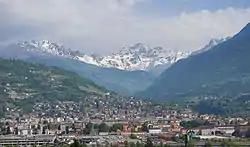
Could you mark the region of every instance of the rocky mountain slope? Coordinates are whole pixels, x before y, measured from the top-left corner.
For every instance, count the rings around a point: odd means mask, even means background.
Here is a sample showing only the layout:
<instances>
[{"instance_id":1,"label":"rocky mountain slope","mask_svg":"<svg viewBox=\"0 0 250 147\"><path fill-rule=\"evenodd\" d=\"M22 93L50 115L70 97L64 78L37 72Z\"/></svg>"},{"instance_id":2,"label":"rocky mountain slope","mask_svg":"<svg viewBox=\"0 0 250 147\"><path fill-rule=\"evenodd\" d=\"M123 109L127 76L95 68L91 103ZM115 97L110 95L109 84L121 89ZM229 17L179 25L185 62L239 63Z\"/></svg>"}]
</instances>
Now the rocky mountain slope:
<instances>
[{"instance_id":1,"label":"rocky mountain slope","mask_svg":"<svg viewBox=\"0 0 250 147\"><path fill-rule=\"evenodd\" d=\"M250 70L249 66L250 60L249 56L250 54L250 24L249 24L244 28L237 34L233 37L209 50L189 57L185 59L178 62L166 70L155 82L152 86L145 91L142 95L146 97L157 99L171 99L179 97L193 97L200 96L205 97L209 95L220 97L233 97L238 95L242 93L250 93L249 85L250 87Z\"/></svg>"},{"instance_id":2,"label":"rocky mountain slope","mask_svg":"<svg viewBox=\"0 0 250 147\"><path fill-rule=\"evenodd\" d=\"M91 56L92 57L86 56L84 56L80 58L81 61L103 67L114 68L116 68L124 70L148 70L153 68L159 65L168 64L172 64L180 60L181 59L185 58L191 53L185 53L172 50L165 50L161 47L150 48L150 47L141 43L137 43L137 44L131 46L123 47L118 53L114 53L110 55L97 57Z\"/></svg>"},{"instance_id":3,"label":"rocky mountain slope","mask_svg":"<svg viewBox=\"0 0 250 147\"><path fill-rule=\"evenodd\" d=\"M78 56L81 56L80 52L76 51L72 51L71 49L67 48L62 45L57 44L49 41L48 40L44 40L38 41L32 40L30 41L18 42L16 45L20 47L24 50L31 53L35 53L39 54L50 55L58 56L68 58L74 59L78 59Z\"/></svg>"}]
</instances>

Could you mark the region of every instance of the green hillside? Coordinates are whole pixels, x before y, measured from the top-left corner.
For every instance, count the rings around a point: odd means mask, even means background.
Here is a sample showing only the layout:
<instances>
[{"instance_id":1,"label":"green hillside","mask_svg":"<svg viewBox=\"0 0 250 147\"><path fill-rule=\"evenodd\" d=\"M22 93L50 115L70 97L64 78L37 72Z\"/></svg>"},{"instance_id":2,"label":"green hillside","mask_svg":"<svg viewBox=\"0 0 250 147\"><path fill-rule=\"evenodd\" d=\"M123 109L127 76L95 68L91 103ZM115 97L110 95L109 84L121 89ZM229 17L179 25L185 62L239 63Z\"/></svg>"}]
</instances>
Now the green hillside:
<instances>
[{"instance_id":1,"label":"green hillside","mask_svg":"<svg viewBox=\"0 0 250 147\"><path fill-rule=\"evenodd\" d=\"M240 94L249 93L250 91L249 87L250 85L250 70L249 66L250 60L249 56L250 54L250 22L246 27L233 37L227 41L221 44L206 52L192 56L186 59L179 61L164 72L162 74L147 90L142 93L143 96L155 99L172 100L170 99L182 98L187 99L185 98L189 97L193 98L198 96L203 97L207 96L226 97L236 97Z\"/></svg>"},{"instance_id":2,"label":"green hillside","mask_svg":"<svg viewBox=\"0 0 250 147\"><path fill-rule=\"evenodd\" d=\"M0 59L0 99L1 103L0 110L3 109L4 105L20 106L21 107L26 108L32 105L36 102L42 102L46 101L50 102L59 101L66 101L70 100L78 102L79 101L83 101L86 96L99 95L101 96L108 92L105 88L100 87L96 85L91 81L87 79L83 78L72 72L54 67L47 67L40 64L24 62L19 60L12 60Z\"/></svg>"},{"instance_id":3,"label":"green hillside","mask_svg":"<svg viewBox=\"0 0 250 147\"><path fill-rule=\"evenodd\" d=\"M153 100L172 101L178 102L179 104L186 105L192 106L196 110L201 113L207 113L223 115L233 115L237 116L242 115L249 115L250 109L250 65L250 22L240 32L230 39L223 43L218 45L207 51L187 58L178 62L169 68L146 90L138 95L143 97L150 98Z\"/></svg>"}]
</instances>

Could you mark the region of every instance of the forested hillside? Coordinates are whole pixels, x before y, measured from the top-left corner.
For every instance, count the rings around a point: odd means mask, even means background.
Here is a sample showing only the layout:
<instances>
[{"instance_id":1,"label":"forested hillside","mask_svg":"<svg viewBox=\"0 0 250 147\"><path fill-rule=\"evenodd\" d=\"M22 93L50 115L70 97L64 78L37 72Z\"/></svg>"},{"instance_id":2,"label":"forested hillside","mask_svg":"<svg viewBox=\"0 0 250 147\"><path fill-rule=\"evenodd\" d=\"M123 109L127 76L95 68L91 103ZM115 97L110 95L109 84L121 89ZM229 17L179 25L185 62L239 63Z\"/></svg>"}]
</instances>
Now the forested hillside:
<instances>
[{"instance_id":1,"label":"forested hillside","mask_svg":"<svg viewBox=\"0 0 250 147\"><path fill-rule=\"evenodd\" d=\"M98 95L100 96L105 95L108 91L104 88L98 86L91 81L87 79L83 78L72 72L61 69L54 67L47 67L40 64L24 62L19 60L12 60L0 59L0 99L1 103L0 108L0 114L2 114L6 107L17 106L27 109L29 109L34 103L48 101L48 102L73 100L74 101L83 101L86 96Z\"/></svg>"},{"instance_id":2,"label":"forested hillside","mask_svg":"<svg viewBox=\"0 0 250 147\"><path fill-rule=\"evenodd\" d=\"M148 97L154 99L160 99L169 100L178 98L182 98L187 99L187 98L211 96L219 97L237 97L239 94L250 93L250 70L249 66L250 60L249 56L250 54L250 23L240 31L240 32L230 39L216 46L208 51L192 56L186 59L180 61L175 64L168 69L156 80L154 84L141 94L145 97Z\"/></svg>"}]
</instances>

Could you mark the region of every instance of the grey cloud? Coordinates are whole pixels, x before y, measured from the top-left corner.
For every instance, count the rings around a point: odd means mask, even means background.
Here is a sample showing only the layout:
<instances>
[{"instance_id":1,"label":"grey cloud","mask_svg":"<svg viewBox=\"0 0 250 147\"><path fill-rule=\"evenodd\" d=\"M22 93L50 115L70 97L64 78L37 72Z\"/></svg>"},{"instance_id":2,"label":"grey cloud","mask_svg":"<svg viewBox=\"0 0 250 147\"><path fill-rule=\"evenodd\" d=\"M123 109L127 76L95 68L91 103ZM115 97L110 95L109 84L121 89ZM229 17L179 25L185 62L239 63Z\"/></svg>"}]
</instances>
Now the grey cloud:
<instances>
[{"instance_id":1,"label":"grey cloud","mask_svg":"<svg viewBox=\"0 0 250 147\"><path fill-rule=\"evenodd\" d=\"M136 43L140 41L153 46L162 46L167 49L190 50L197 49L206 43L210 38L218 38L232 35L241 29L250 19L250 9L237 9L231 8L215 11L217 12L202 11L194 13L183 14L172 18L150 17L141 16L133 12L134 5L147 0L107 0L103 1L97 0L45 0L41 1L37 0L0 0L0 14L1 20L0 27L0 42L9 41L15 41L27 39L49 39L53 41L58 42L85 52L100 53L105 53L120 49L123 45Z\"/></svg>"}]
</instances>

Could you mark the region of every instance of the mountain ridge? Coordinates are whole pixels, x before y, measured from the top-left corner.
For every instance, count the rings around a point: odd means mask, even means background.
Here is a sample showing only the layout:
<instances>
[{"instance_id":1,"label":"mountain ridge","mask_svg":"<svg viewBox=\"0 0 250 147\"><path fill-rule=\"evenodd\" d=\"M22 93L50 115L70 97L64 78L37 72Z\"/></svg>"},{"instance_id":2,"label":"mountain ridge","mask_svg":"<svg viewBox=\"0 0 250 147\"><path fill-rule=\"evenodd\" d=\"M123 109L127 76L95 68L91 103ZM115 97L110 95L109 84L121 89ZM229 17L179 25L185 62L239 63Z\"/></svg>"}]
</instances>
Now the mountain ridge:
<instances>
[{"instance_id":1,"label":"mountain ridge","mask_svg":"<svg viewBox=\"0 0 250 147\"><path fill-rule=\"evenodd\" d=\"M250 72L247 65L250 59L248 56L250 53L249 47L250 49L250 26L248 23L241 31L231 38L207 51L191 56L176 63L166 70L162 74L150 88L148 88L144 95L152 98L167 99L171 99L171 97L181 97L190 96L210 94L228 96L235 96L240 93L249 91L246 86L250 83L249 76L250 78ZM233 87L236 90L232 90Z\"/></svg>"},{"instance_id":2,"label":"mountain ridge","mask_svg":"<svg viewBox=\"0 0 250 147\"><path fill-rule=\"evenodd\" d=\"M207 51L220 44L230 39L232 37L227 37L225 38L215 39L211 39L208 44L205 45L202 49L192 52L191 56L192 55L194 55L202 53Z\"/></svg>"},{"instance_id":3,"label":"mountain ridge","mask_svg":"<svg viewBox=\"0 0 250 147\"><path fill-rule=\"evenodd\" d=\"M75 72L81 76L86 77L90 79L100 86L104 86L108 89L124 95L132 95L137 92L145 89L149 87L155 79L158 76L166 69L170 67L175 63L183 59L185 59L182 52L174 51L166 51L161 47L157 47L153 49L142 43L138 43L132 46L125 47L118 52L111 54L113 56L108 58L102 57L107 61L117 57L117 61L121 62L125 58L132 59L136 63L134 68L146 67L150 69L142 68L146 70L123 70L113 66L109 67L105 67L99 66L95 64L90 64L82 61L81 58L84 57L90 61L88 62L94 62L94 58L100 58L100 56L93 55L93 58L89 56L78 51L75 51L58 44L45 40L37 41L33 40L31 41L27 41L15 43L2 48L0 48L0 57L7 58L20 59L25 61L34 62L45 64L49 66L55 66L69 70ZM180 58L176 56L176 54L180 54ZM190 54L184 56L191 56L191 52ZM166 57L164 55L172 55ZM142 63L142 57L144 61ZM148 58L151 59L144 60Z\"/></svg>"},{"instance_id":4,"label":"mountain ridge","mask_svg":"<svg viewBox=\"0 0 250 147\"><path fill-rule=\"evenodd\" d=\"M141 43L137 43L133 45L124 47L116 53L114 53L107 55L100 56L96 55L89 55L82 53L78 51L74 51L61 45L51 42L47 40L43 40L39 41L31 40L32 41L19 42L16 44L23 48L26 48L27 51L43 53L48 53L52 55L65 57L68 58L78 60L83 62L101 67L110 68L117 68L123 70L128 70L132 71L137 70L147 70L163 64L172 64L183 58L186 58L191 53L187 52L187 53L171 50L165 50L161 47L150 48L146 45Z\"/></svg>"},{"instance_id":5,"label":"mountain ridge","mask_svg":"<svg viewBox=\"0 0 250 147\"><path fill-rule=\"evenodd\" d=\"M201 49L193 52L182 52L174 50L166 50L161 47L157 47L151 48L147 45L142 43L137 43L133 45L129 46L125 46L121 48L118 52L106 55L89 55L82 53L78 51L74 51L69 48L64 47L63 45L59 45L48 40L35 41L35 40L20 42L15 44L25 49L29 52L37 52L41 54L49 54L55 56L59 56L80 61L93 65L106 68L116 68L122 70L126 70L130 71L141 70L150 71L162 67L161 71L169 67L180 60L184 59L191 55L194 55L207 50L227 40L229 38L223 38L221 39L211 39L209 43Z\"/></svg>"}]
</instances>

